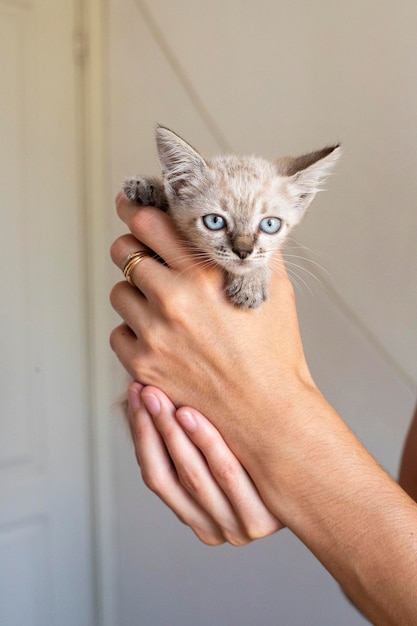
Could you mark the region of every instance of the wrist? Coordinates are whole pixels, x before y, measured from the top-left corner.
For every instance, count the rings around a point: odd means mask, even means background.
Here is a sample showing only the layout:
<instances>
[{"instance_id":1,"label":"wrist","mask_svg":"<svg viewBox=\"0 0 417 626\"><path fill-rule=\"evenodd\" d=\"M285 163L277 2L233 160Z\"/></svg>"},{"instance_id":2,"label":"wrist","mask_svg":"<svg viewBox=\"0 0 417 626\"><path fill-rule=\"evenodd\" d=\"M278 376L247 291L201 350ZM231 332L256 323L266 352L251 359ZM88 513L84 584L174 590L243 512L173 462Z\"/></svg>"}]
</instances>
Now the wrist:
<instances>
[{"instance_id":1,"label":"wrist","mask_svg":"<svg viewBox=\"0 0 417 626\"><path fill-rule=\"evenodd\" d=\"M417 597L415 578L417 555L417 542L414 538L417 521L417 507L368 453L316 388L305 389L302 398L292 413L290 409L270 445L270 450L275 449L275 461L271 463L272 453L264 461L259 457L257 466L247 468L269 509L304 542L342 586L348 595L373 623L388 624L412 623ZM405 598L397 614L398 597Z\"/></svg>"}]
</instances>

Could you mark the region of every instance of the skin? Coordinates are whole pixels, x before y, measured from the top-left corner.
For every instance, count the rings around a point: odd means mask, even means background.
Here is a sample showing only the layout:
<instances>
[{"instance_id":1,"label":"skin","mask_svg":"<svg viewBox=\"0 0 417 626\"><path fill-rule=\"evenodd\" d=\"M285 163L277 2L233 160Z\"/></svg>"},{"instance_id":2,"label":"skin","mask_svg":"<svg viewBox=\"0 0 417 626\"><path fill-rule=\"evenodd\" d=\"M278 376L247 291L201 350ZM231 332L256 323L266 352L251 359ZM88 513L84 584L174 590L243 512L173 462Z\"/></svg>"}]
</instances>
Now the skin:
<instances>
[{"instance_id":1,"label":"skin","mask_svg":"<svg viewBox=\"0 0 417 626\"><path fill-rule=\"evenodd\" d=\"M130 419L137 456L148 485L175 509L175 502L167 500L166 483L176 483L184 498L192 497L175 512L210 544L226 540L241 543L286 525L309 547L373 624L417 624L417 506L409 496L379 467L318 390L309 372L300 338L293 291L280 258L273 265L270 299L258 310L243 311L230 305L224 295L222 273L214 268L195 267L168 216L152 208L137 209L120 194L117 200L118 214L133 234L121 237L112 245L112 258L121 269L129 253L148 247L164 258L168 267L149 257L141 261L131 273L137 289L123 281L113 288L111 302L124 321L111 335L111 345L125 368L148 388L130 386ZM184 459L186 445L204 462L192 472ZM248 509L252 497L257 496L262 528L257 528ZM151 462L151 451L159 448L158 458L166 461L162 469ZM241 500L238 485L246 484ZM162 441L166 444L165 458L161 451ZM168 470L171 457L176 470Z\"/></svg>"},{"instance_id":2,"label":"skin","mask_svg":"<svg viewBox=\"0 0 417 626\"><path fill-rule=\"evenodd\" d=\"M173 510L182 522L188 525L202 542L213 546L228 542L237 547L278 531L283 526L266 507L250 477L228 447L217 430L203 415L193 409L183 408L177 412L170 400L158 388L144 387L134 382L128 389L129 407L128 416L137 458L145 484Z\"/></svg>"},{"instance_id":3,"label":"skin","mask_svg":"<svg viewBox=\"0 0 417 626\"><path fill-rule=\"evenodd\" d=\"M406 492L417 502L417 405L415 411L404 446L399 475L399 483Z\"/></svg>"}]
</instances>

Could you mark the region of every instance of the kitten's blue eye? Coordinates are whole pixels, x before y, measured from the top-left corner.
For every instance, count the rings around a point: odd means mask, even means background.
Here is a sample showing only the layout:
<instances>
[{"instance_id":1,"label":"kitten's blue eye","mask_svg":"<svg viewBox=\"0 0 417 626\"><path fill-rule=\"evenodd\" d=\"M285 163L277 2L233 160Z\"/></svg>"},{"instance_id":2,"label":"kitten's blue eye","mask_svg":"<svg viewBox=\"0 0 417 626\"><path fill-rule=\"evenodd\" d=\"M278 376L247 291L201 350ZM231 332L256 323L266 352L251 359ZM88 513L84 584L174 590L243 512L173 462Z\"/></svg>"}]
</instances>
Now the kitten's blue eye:
<instances>
[{"instance_id":1,"label":"kitten's blue eye","mask_svg":"<svg viewBox=\"0 0 417 626\"><path fill-rule=\"evenodd\" d=\"M275 234L280 230L282 223L281 219L276 217L269 217L262 220L259 225L260 230L268 234Z\"/></svg>"},{"instance_id":2,"label":"kitten's blue eye","mask_svg":"<svg viewBox=\"0 0 417 626\"><path fill-rule=\"evenodd\" d=\"M224 219L219 215L215 214L210 214L203 217L203 221L206 227L210 230L219 230L223 229L226 225L226 223Z\"/></svg>"}]
</instances>

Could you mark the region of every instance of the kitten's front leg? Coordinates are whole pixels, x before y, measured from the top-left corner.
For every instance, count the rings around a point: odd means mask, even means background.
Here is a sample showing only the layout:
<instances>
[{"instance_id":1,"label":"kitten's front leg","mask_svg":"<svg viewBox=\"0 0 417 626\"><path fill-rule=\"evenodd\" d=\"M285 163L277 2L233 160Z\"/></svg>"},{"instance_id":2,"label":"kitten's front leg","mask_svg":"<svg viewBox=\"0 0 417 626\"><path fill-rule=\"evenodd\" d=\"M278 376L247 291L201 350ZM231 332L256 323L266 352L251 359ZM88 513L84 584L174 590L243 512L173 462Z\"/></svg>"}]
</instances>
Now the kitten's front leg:
<instances>
[{"instance_id":1,"label":"kitten's front leg","mask_svg":"<svg viewBox=\"0 0 417 626\"><path fill-rule=\"evenodd\" d=\"M162 181L157 178L147 178L138 176L126 179L123 186L123 191L129 200L139 205L148 206L154 206L164 211L168 211L168 203Z\"/></svg>"},{"instance_id":2,"label":"kitten's front leg","mask_svg":"<svg viewBox=\"0 0 417 626\"><path fill-rule=\"evenodd\" d=\"M260 268L249 272L243 275L227 274L226 281L226 292L232 302L237 306L244 308L258 308L268 297L268 290L269 272L268 268Z\"/></svg>"}]
</instances>

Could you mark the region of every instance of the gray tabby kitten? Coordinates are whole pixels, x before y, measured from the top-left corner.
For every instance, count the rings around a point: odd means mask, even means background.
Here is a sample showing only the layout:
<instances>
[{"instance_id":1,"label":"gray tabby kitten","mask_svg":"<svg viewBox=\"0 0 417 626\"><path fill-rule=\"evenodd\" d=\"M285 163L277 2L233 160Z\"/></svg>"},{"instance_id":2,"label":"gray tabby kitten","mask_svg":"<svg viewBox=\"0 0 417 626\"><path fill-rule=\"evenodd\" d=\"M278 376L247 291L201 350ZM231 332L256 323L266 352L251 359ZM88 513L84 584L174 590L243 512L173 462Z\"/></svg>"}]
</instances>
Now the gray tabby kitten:
<instances>
[{"instance_id":1,"label":"gray tabby kitten","mask_svg":"<svg viewBox=\"0 0 417 626\"><path fill-rule=\"evenodd\" d=\"M156 132L156 143L162 171L162 179L137 177L126 180L123 188L127 198L140 205L153 205L169 213L181 233L198 253L224 270L226 277L225 289L228 296L235 305L245 308L257 308L267 299L269 276L268 262L274 252L281 247L293 227L300 223L325 178L340 155L341 147L336 145L295 158L285 157L273 162L254 156L241 157L232 155L205 159L189 144L166 127L157 127Z\"/></svg>"}]
</instances>

